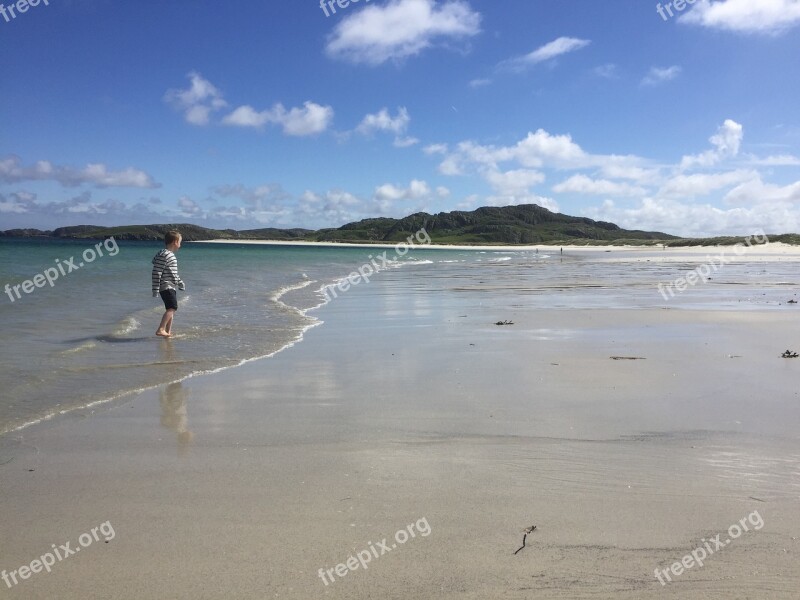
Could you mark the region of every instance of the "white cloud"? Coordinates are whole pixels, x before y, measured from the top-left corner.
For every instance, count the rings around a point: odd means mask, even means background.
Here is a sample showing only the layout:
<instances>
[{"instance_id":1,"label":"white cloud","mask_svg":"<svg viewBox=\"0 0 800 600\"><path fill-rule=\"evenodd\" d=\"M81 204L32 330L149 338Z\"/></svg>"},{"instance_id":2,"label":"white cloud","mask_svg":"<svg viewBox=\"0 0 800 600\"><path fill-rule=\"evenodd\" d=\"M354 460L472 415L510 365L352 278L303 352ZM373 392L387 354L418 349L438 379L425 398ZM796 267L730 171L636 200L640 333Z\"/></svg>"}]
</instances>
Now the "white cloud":
<instances>
[{"instance_id":1,"label":"white cloud","mask_svg":"<svg viewBox=\"0 0 800 600\"><path fill-rule=\"evenodd\" d=\"M19 213L19 214L27 212L24 207L20 204L12 200L7 200L0 194L0 213Z\"/></svg>"},{"instance_id":2,"label":"white cloud","mask_svg":"<svg viewBox=\"0 0 800 600\"><path fill-rule=\"evenodd\" d=\"M558 206L554 200L540 196L531 191L531 187L541 183L545 180L545 175L540 171L528 168L504 170L499 169L496 162L487 155L477 154L486 161L475 165L478 173L489 185L493 192L482 201L489 206L508 206L522 204L538 204L552 210L557 210ZM443 173L447 171L447 158L440 168ZM471 146L472 151L478 147ZM464 174L460 171L453 174Z\"/></svg>"},{"instance_id":3,"label":"white cloud","mask_svg":"<svg viewBox=\"0 0 800 600\"><path fill-rule=\"evenodd\" d=\"M412 146L418 144L420 140L414 137L409 136L407 137L398 137L394 139L393 146L400 148L404 148Z\"/></svg>"},{"instance_id":4,"label":"white cloud","mask_svg":"<svg viewBox=\"0 0 800 600\"><path fill-rule=\"evenodd\" d=\"M446 154L448 151L448 145L443 143L439 143L435 144L431 144L423 148L423 152L428 155L439 154Z\"/></svg>"},{"instance_id":5,"label":"white cloud","mask_svg":"<svg viewBox=\"0 0 800 600\"><path fill-rule=\"evenodd\" d=\"M684 170L714 167L737 156L743 139L743 127L728 118L709 139L714 148L700 154L684 156L678 165L655 166L652 161L633 155L614 155L588 154L567 134L552 134L542 129L530 133L516 144L504 146L482 145L472 141L461 142L452 149L442 146L425 148L428 155L443 155L439 165L439 173L451 176L476 174L482 177L496 189L501 173L516 174L524 171L506 170L508 164L529 169L551 169L571 171L596 170L594 174L576 172L552 188L554 192L617 197L643 197L649 194L654 196L691 197L703 195L745 182L758 176L758 171L751 169L736 169L721 173L696 173L697 176L682 174ZM792 164L792 157L773 158L771 162ZM544 179L542 174L540 181L531 181L528 186L534 185ZM749 165L754 164L755 157L749 157ZM663 171L672 171L666 179Z\"/></svg>"},{"instance_id":6,"label":"white cloud","mask_svg":"<svg viewBox=\"0 0 800 600\"><path fill-rule=\"evenodd\" d=\"M558 184L553 187L553 191L560 193L573 193L591 195L601 195L617 197L623 196L634 197L644 196L647 192L644 188L626 183L618 183L603 179L594 179L582 174L577 174Z\"/></svg>"},{"instance_id":7,"label":"white cloud","mask_svg":"<svg viewBox=\"0 0 800 600\"><path fill-rule=\"evenodd\" d=\"M384 184L375 188L374 199L378 201L385 201L414 200L431 196L431 189L425 181L413 179L410 183L408 187L404 188L396 186L392 184Z\"/></svg>"},{"instance_id":8,"label":"white cloud","mask_svg":"<svg viewBox=\"0 0 800 600\"><path fill-rule=\"evenodd\" d=\"M279 125L285 134L291 136L307 136L323 132L329 127L334 115L333 108L308 101L301 107L295 107L288 110L279 102L270 109L259 111L248 105L241 105L222 118L222 124L241 127L249 127L259 129L271 124ZM215 86L196 72L191 72L188 76L191 82L190 87L184 90L176 89L167 91L163 99L178 110L183 111L187 122L197 125L207 125L210 121L211 113L228 106L221 93Z\"/></svg>"},{"instance_id":9,"label":"white cloud","mask_svg":"<svg viewBox=\"0 0 800 600\"><path fill-rule=\"evenodd\" d=\"M636 207L619 207L611 200L604 201L601 206L583 211L583 215L593 219L613 222L626 229L634 229L660 232L688 237L704 237L718 235L740 235L752 233L760 229L770 234L778 234L800 230L800 214L794 205L787 203L763 204L748 208L721 209L709 204L698 204L682 202L675 200L646 198Z\"/></svg>"},{"instance_id":10,"label":"white cloud","mask_svg":"<svg viewBox=\"0 0 800 600\"><path fill-rule=\"evenodd\" d=\"M327 191L322 198L324 202L328 203L328 207L341 206L356 206L360 201L357 197L350 193L339 190Z\"/></svg>"},{"instance_id":11,"label":"white cloud","mask_svg":"<svg viewBox=\"0 0 800 600\"><path fill-rule=\"evenodd\" d=\"M5 196L0 193L0 213L8 213L23 214L34 211L36 207L36 195L25 192L15 192Z\"/></svg>"},{"instance_id":12,"label":"white cloud","mask_svg":"<svg viewBox=\"0 0 800 600\"><path fill-rule=\"evenodd\" d=\"M526 196L530 195L529 188L545 181L545 175L539 171L528 169L523 169L511 170L503 172L495 169L488 169L483 174L484 178L493 188L498 194L509 196Z\"/></svg>"},{"instance_id":13,"label":"white cloud","mask_svg":"<svg viewBox=\"0 0 800 600\"><path fill-rule=\"evenodd\" d=\"M703 26L708 28L719 29L743 33L755 33L778 34L800 24L800 0L699 0L692 10L681 17L680 22Z\"/></svg>"},{"instance_id":14,"label":"white cloud","mask_svg":"<svg viewBox=\"0 0 800 600\"><path fill-rule=\"evenodd\" d=\"M493 80L484 78L477 78L479 79L474 79L469 82L469 87L476 88L486 86L491 84Z\"/></svg>"},{"instance_id":15,"label":"white cloud","mask_svg":"<svg viewBox=\"0 0 800 600\"><path fill-rule=\"evenodd\" d=\"M473 207L480 203L498 206L533 203L558 211L556 202L534 189L552 171L574 171L551 189L558 194L602 195L618 201L638 202L637 206L617 206L612 199L583 213L587 216L613 222L630 229L656 230L684 235L716 235L724 233L739 233L758 226L775 232L795 228L800 215L800 181L785 186L764 182L756 164L797 166L795 156L781 155L760 159L749 154L738 160L743 137L743 126L728 118L710 138L711 149L695 155L684 156L673 164L665 164L634 155L589 154L568 134L554 134L540 129L509 145L487 145L465 140L451 147L439 146L426 148L426 154L440 157L439 171L444 174L479 177L491 187L492 193L486 196L473 195L468 202L459 204L460 208ZM693 200L713 194L718 203L751 204L752 208L717 208L710 204L697 204ZM729 164L733 167L721 172L714 170Z\"/></svg>"},{"instance_id":16,"label":"white cloud","mask_svg":"<svg viewBox=\"0 0 800 600\"><path fill-rule=\"evenodd\" d=\"M456 206L456 210L463 211L469 211L474 209L478 207L481 200L480 196L476 194L472 194L467 196L460 202Z\"/></svg>"},{"instance_id":17,"label":"white cloud","mask_svg":"<svg viewBox=\"0 0 800 600\"><path fill-rule=\"evenodd\" d=\"M641 85L646 86L656 86L671 80L677 77L681 73L682 69L680 66L675 65L665 68L651 67L650 71L642 80Z\"/></svg>"},{"instance_id":18,"label":"white cloud","mask_svg":"<svg viewBox=\"0 0 800 600\"><path fill-rule=\"evenodd\" d=\"M302 108L295 107L287 112L282 110L284 108L279 104L277 105L279 112L278 122L283 126L283 130L285 134L293 136L303 136L317 134L326 130L333 118L334 112L331 106L324 106L311 102L306 101Z\"/></svg>"},{"instance_id":19,"label":"white cloud","mask_svg":"<svg viewBox=\"0 0 800 600\"><path fill-rule=\"evenodd\" d=\"M288 193L277 184L266 184L250 188L242 184L215 186L211 192L220 198L237 199L243 201L244 205L221 206L209 211L203 216L204 220L217 226L221 220L229 226L252 228L252 222L261 226L315 228L325 226L338 225L371 215L367 209L368 203L348 192L341 190L330 190L320 194L307 189L297 197Z\"/></svg>"},{"instance_id":20,"label":"white cloud","mask_svg":"<svg viewBox=\"0 0 800 600\"><path fill-rule=\"evenodd\" d=\"M38 161L33 166L27 167L22 166L20 158L14 155L0 159L0 182L7 183L14 183L24 181L55 181L65 186L72 187L86 184L93 185L98 188L115 187L154 188L161 187L151 176L143 171L130 167L120 171L110 171L106 165L101 163L91 163L82 169L62 166L55 166L48 161Z\"/></svg>"},{"instance_id":21,"label":"white cloud","mask_svg":"<svg viewBox=\"0 0 800 600\"><path fill-rule=\"evenodd\" d=\"M336 226L350 222L364 216L364 202L353 194L342 190L329 190L321 194L306 190L300 197L295 206L287 205L287 217L282 220L284 226L291 225L296 227L299 222L303 227L316 226L324 222L328 227L332 222Z\"/></svg>"},{"instance_id":22,"label":"white cloud","mask_svg":"<svg viewBox=\"0 0 800 600\"><path fill-rule=\"evenodd\" d=\"M657 180L658 169L644 169L645 160L634 156L600 155L589 155L568 135L554 135L540 128L512 146L481 145L471 141L460 142L452 152L447 148L436 148L427 154L445 154L439 166L440 173L447 175L480 175L492 188L495 193L486 199L493 205L537 203L552 210L559 210L555 200L537 194L531 189L545 180L545 175L539 169L575 170L598 168L614 177L646 181ZM577 175L554 188L556 192L605 193L628 196L643 196L647 190L627 183L591 179L585 175ZM509 163L523 168L505 170L500 166Z\"/></svg>"},{"instance_id":23,"label":"white cloud","mask_svg":"<svg viewBox=\"0 0 800 600\"><path fill-rule=\"evenodd\" d=\"M709 167L717 164L725 159L734 157L738 154L743 137L743 129L742 125L730 119L726 119L723 124L718 128L717 133L709 139L714 148L698 155L694 155L684 156L681 161L680 168L685 169L696 167Z\"/></svg>"},{"instance_id":24,"label":"white cloud","mask_svg":"<svg viewBox=\"0 0 800 600\"><path fill-rule=\"evenodd\" d=\"M62 201L40 202L36 194L18 190L7 195L0 194L0 213L3 213L3 228L30 227L49 228L90 223L116 225L122 222L164 222L174 215L167 216L142 203L137 203L132 206L113 198L108 198L102 201L93 200L91 192L85 191L74 197Z\"/></svg>"},{"instance_id":25,"label":"white cloud","mask_svg":"<svg viewBox=\"0 0 800 600\"><path fill-rule=\"evenodd\" d=\"M724 199L727 203L734 204L754 204L777 203L793 203L800 202L800 180L785 186L764 183L759 175L739 185L726 194Z\"/></svg>"},{"instance_id":26,"label":"white cloud","mask_svg":"<svg viewBox=\"0 0 800 600\"><path fill-rule=\"evenodd\" d=\"M193 71L187 75L191 82L188 89L172 89L167 91L163 100L173 106L176 110L183 111L185 120L193 125L207 125L210 119L211 112L221 109L227 105L220 92L217 88L198 73Z\"/></svg>"},{"instance_id":27,"label":"white cloud","mask_svg":"<svg viewBox=\"0 0 800 600\"><path fill-rule=\"evenodd\" d=\"M591 43L589 40L567 37L561 37L540 47L524 56L516 57L502 62L499 66L502 68L510 68L514 70L520 70L526 67L531 66L554 59L562 55L582 49Z\"/></svg>"},{"instance_id":28,"label":"white cloud","mask_svg":"<svg viewBox=\"0 0 800 600\"><path fill-rule=\"evenodd\" d=\"M611 155L604 158L600 165L600 170L603 176L615 179L622 179L631 180L643 185L652 184L658 182L661 177L660 170L656 168L639 166L645 161L637 156L625 156Z\"/></svg>"},{"instance_id":29,"label":"white cloud","mask_svg":"<svg viewBox=\"0 0 800 600\"><path fill-rule=\"evenodd\" d=\"M202 209L197 203L187 196L181 196L178 200L177 204L183 216L197 216L203 213Z\"/></svg>"},{"instance_id":30,"label":"white cloud","mask_svg":"<svg viewBox=\"0 0 800 600\"><path fill-rule=\"evenodd\" d=\"M502 171L492 165L483 165L478 168L481 177L492 187L492 193L484 198L482 202L489 206L505 206L527 204L538 204L552 210L558 210L558 205L554 200L538 195L532 191L531 187L541 183L545 180L545 175L537 170L525 168Z\"/></svg>"},{"instance_id":31,"label":"white cloud","mask_svg":"<svg viewBox=\"0 0 800 600\"><path fill-rule=\"evenodd\" d=\"M748 155L747 160L748 164L759 166L800 166L800 158L792 155L777 155L760 158L752 155Z\"/></svg>"},{"instance_id":32,"label":"white cloud","mask_svg":"<svg viewBox=\"0 0 800 600\"><path fill-rule=\"evenodd\" d=\"M260 209L266 203L281 201L290 197L279 185L260 185L250 189L242 184L235 184L233 185L224 185L216 186L211 189L212 195L211 200L215 200L215 195L224 198L236 198L244 201L249 205Z\"/></svg>"},{"instance_id":33,"label":"white cloud","mask_svg":"<svg viewBox=\"0 0 800 600\"><path fill-rule=\"evenodd\" d=\"M298 195L289 194L278 184L267 184L250 187L240 183L213 187L208 201L218 206L198 213L192 221L213 227L229 226L237 228L253 228L252 222L261 226L314 228L337 226L362 219L383 215L400 218L425 209L424 202L435 202L449 197L450 191L441 185L434 188L421 179L412 179L406 186L386 183L376 187L372 195L366 198L341 189L335 189L319 192L308 189ZM180 216L194 210L194 204L182 198L178 207ZM223 200L234 201L228 206L220 205Z\"/></svg>"},{"instance_id":34,"label":"white cloud","mask_svg":"<svg viewBox=\"0 0 800 600\"><path fill-rule=\"evenodd\" d=\"M269 124L275 124L281 126L284 134L292 136L306 136L322 133L328 128L334 116L333 107L320 105L307 100L302 107L295 107L287 111L281 103L277 103L270 109L259 111L248 105L240 106L223 118L222 123L226 125L260 129Z\"/></svg>"},{"instance_id":35,"label":"white cloud","mask_svg":"<svg viewBox=\"0 0 800 600\"><path fill-rule=\"evenodd\" d=\"M360 133L366 135L381 131L391 132L397 134L401 134L405 132L410 122L410 117L405 107L399 107L395 117L391 116L387 108L383 108L377 113L366 115L356 129Z\"/></svg>"},{"instance_id":36,"label":"white cloud","mask_svg":"<svg viewBox=\"0 0 800 600\"><path fill-rule=\"evenodd\" d=\"M462 39L477 35L480 31L481 14L473 11L466 0L450 0L439 4L434 0L390 0L385 4L368 6L343 18L335 27L326 44L326 53L331 58L377 66L389 60L400 60L413 56L430 47L438 40Z\"/></svg>"},{"instance_id":37,"label":"white cloud","mask_svg":"<svg viewBox=\"0 0 800 600\"><path fill-rule=\"evenodd\" d=\"M438 168L439 172L444 175L451 176L463 175L464 173L461 167L460 158L457 154L453 154L444 158L444 159L440 164Z\"/></svg>"},{"instance_id":38,"label":"white cloud","mask_svg":"<svg viewBox=\"0 0 800 600\"><path fill-rule=\"evenodd\" d=\"M580 166L586 162L587 156L580 146L573 142L570 135L553 135L540 128L534 133L529 132L526 138L518 143L513 151L514 158L524 166L532 167L551 166L559 168L576 167Z\"/></svg>"},{"instance_id":39,"label":"white cloud","mask_svg":"<svg viewBox=\"0 0 800 600\"><path fill-rule=\"evenodd\" d=\"M248 105L244 105L239 107L223 118L222 123L227 125L231 125L243 127L249 127L260 128L269 123L274 122L274 116L270 110L260 112Z\"/></svg>"},{"instance_id":40,"label":"white cloud","mask_svg":"<svg viewBox=\"0 0 800 600\"><path fill-rule=\"evenodd\" d=\"M658 197L671 196L688 198L707 195L712 192L744 182L759 178L758 172L751 170L737 170L728 172L708 174L676 175L667 180L658 191Z\"/></svg>"},{"instance_id":41,"label":"white cloud","mask_svg":"<svg viewBox=\"0 0 800 600\"><path fill-rule=\"evenodd\" d=\"M397 115L393 117L387 108L383 108L377 113L367 114L356 128L356 132L366 136L372 135L377 132L386 132L395 134L393 145L398 148L406 148L418 144L420 140L415 137L402 135L408 128L411 119L405 107L398 107Z\"/></svg>"},{"instance_id":42,"label":"white cloud","mask_svg":"<svg viewBox=\"0 0 800 600\"><path fill-rule=\"evenodd\" d=\"M590 158L578 145L574 143L569 135L553 135L542 129L530 133L514 146L502 146L482 145L469 141L459 143L456 150L448 153L439 167L440 172L447 175L456 175L464 173L464 168L473 165L498 170L498 165L505 162L514 161L527 168L553 167L560 168L575 168L589 166L591 162Z\"/></svg>"}]
</instances>

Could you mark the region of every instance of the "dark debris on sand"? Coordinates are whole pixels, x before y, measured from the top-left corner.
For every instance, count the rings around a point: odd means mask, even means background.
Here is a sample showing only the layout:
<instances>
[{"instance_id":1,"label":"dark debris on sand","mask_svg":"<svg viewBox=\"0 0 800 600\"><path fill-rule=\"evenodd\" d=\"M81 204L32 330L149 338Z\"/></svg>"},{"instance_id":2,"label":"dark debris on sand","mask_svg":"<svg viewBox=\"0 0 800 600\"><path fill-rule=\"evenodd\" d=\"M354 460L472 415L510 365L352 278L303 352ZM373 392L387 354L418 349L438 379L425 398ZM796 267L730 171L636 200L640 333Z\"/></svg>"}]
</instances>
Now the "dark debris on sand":
<instances>
[{"instance_id":1,"label":"dark debris on sand","mask_svg":"<svg viewBox=\"0 0 800 600\"><path fill-rule=\"evenodd\" d=\"M523 536L522 546L518 549L515 551L514 556L524 548L526 547L526 541L527 535L533 532L537 528L535 524L523 530L524 535Z\"/></svg>"}]
</instances>

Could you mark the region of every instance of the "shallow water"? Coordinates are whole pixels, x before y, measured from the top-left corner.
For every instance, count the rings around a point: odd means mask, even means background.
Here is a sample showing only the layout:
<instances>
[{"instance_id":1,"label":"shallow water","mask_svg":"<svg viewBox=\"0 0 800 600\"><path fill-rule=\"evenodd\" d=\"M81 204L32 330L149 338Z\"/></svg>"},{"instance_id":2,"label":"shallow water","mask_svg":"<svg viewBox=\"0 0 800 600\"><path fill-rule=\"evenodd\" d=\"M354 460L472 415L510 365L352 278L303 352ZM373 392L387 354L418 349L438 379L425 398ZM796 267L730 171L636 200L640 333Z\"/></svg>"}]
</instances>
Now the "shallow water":
<instances>
[{"instance_id":1,"label":"shallow water","mask_svg":"<svg viewBox=\"0 0 800 600\"><path fill-rule=\"evenodd\" d=\"M173 339L163 340L153 336L164 307L150 292L150 261L162 244L122 242L113 256L106 248L105 255L20 298L0 295L0 434L50 416L118 397L133 391L232 366L282 350L301 340L306 329L321 324L319 306L340 300L347 292L332 286L363 265L379 265L383 249L245 245L185 244L178 254L180 273L188 288L180 294ZM432 303L439 294L478 291L489 305L493 298L513 296L526 306L556 308L646 307L739 309L776 307L793 296L791 263L728 264L710 281L692 287L665 302L656 285L686 274L701 262L672 263L642 262L639 258L607 262L584 256L552 255L530 251L481 251L417 248L400 257L389 247L387 257L395 261L373 276L385 280L383 304L403 302L404 290L424 291ZM16 285L73 256L77 265L83 252L96 242L46 240L0 241L0 285Z\"/></svg>"}]
</instances>

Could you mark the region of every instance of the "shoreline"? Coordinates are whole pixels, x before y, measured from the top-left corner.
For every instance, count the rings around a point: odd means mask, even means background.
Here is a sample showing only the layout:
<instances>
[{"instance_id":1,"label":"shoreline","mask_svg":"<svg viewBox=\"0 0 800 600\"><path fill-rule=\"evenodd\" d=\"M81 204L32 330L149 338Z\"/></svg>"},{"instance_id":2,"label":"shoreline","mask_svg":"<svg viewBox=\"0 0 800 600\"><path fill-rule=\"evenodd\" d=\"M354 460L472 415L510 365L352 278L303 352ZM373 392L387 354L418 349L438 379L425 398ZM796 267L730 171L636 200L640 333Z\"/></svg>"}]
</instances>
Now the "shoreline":
<instances>
[{"instance_id":1,"label":"shoreline","mask_svg":"<svg viewBox=\"0 0 800 600\"><path fill-rule=\"evenodd\" d=\"M410 246L412 249L435 250L442 250L520 252L543 250L550 252L557 252L562 248L566 250L591 253L612 251L627 252L677 253L682 252L700 253L715 250L733 249L735 245L705 245L670 247L664 249L659 246L625 245L553 245L549 244L531 245L458 245L436 244L415 244ZM406 242L386 243L318 242L310 241L280 240L239 240L218 239L214 240L201 240L185 242L189 244L224 244L307 247L358 248L393 248ZM800 256L800 247L782 242L772 242L770 243L751 247L758 250L748 250L748 254L754 252L768 254L790 254Z\"/></svg>"},{"instance_id":2,"label":"shoreline","mask_svg":"<svg viewBox=\"0 0 800 600\"><path fill-rule=\"evenodd\" d=\"M236 363L193 372L165 382L149 384L139 388L119 391L106 397L87 401L85 404L64 409L60 408L54 408L48 413L0 431L0 443L12 435L26 430L30 428L66 417L73 413L87 410L93 412L96 407L100 409L112 407L119 403L123 403L136 396L166 386L183 382L194 377L206 376L241 367L251 362L268 359L290 348L303 341L307 332L325 323L323 320L312 316L313 322L306 325L299 331L294 339L289 340L282 346L266 354L243 358ZM286 304L281 300L286 294L305 286L301 284L282 288L271 296L272 300L283 305L291 310L295 310L305 317L309 317L308 313L324 307L330 301L324 294L320 294L321 302L306 309L301 309ZM171 344L172 340L154 339L158 344Z\"/></svg>"}]
</instances>

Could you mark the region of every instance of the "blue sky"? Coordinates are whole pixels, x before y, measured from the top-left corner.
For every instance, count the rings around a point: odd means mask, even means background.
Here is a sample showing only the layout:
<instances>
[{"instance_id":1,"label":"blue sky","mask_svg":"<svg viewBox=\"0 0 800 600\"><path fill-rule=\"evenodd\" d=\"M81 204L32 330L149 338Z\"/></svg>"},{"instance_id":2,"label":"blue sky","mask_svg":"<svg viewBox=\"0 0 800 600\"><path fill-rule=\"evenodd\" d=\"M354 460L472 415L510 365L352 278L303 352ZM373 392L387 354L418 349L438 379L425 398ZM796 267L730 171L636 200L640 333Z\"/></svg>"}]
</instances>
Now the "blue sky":
<instances>
[{"instance_id":1,"label":"blue sky","mask_svg":"<svg viewBox=\"0 0 800 600\"><path fill-rule=\"evenodd\" d=\"M42 0L0 1L0 53L0 229L73 225L186 222L212 227L331 227L362 218L532 203L565 213L611 221L625 227L692 235L800 232L800 0L698 0L694 2L635 0L596 2L581 0L364 0L320 5L318 0L211 2L203 0Z\"/></svg>"}]
</instances>

